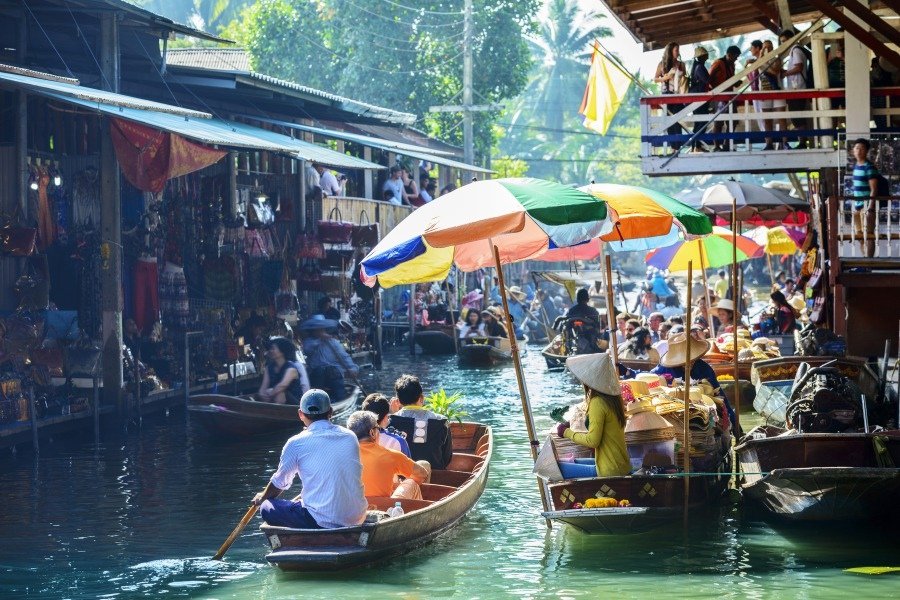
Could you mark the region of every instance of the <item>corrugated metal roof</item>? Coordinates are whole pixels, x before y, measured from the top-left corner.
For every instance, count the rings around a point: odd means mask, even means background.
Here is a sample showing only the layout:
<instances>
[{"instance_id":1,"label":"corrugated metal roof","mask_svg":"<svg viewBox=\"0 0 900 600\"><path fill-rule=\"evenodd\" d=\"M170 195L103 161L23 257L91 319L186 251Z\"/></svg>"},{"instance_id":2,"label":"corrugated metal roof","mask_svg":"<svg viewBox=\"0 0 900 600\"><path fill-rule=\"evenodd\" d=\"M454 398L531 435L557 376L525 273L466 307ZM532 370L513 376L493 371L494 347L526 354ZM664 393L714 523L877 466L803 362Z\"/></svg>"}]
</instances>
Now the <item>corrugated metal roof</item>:
<instances>
[{"instance_id":1,"label":"corrugated metal roof","mask_svg":"<svg viewBox=\"0 0 900 600\"><path fill-rule=\"evenodd\" d=\"M310 132L327 138L348 141L371 147L394 152L401 155L468 171L482 173L493 173L491 170L457 161L447 157L435 154L428 148L406 144L369 136L365 136L342 131L309 126L271 119L265 119L257 117L252 117L260 121L272 123L302 131Z\"/></svg>"},{"instance_id":2,"label":"corrugated metal roof","mask_svg":"<svg viewBox=\"0 0 900 600\"><path fill-rule=\"evenodd\" d=\"M199 39L223 43L233 44L234 42L187 25L181 24L161 15L154 13L132 3L121 0L62 0L59 4L77 12L80 9L120 10L127 13L133 19L140 21L149 26L153 26L176 33Z\"/></svg>"},{"instance_id":3,"label":"corrugated metal roof","mask_svg":"<svg viewBox=\"0 0 900 600\"><path fill-rule=\"evenodd\" d=\"M241 49L226 49L209 48L205 49L172 49L167 52L166 63L170 66L192 69L216 71L235 75L237 80L248 78L243 82L250 85L260 82L295 92L324 99L336 103L342 110L388 122L403 124L413 124L416 119L415 115L367 103L257 72L252 70L248 53Z\"/></svg>"},{"instance_id":4,"label":"corrugated metal roof","mask_svg":"<svg viewBox=\"0 0 900 600\"><path fill-rule=\"evenodd\" d=\"M210 114L125 95L43 78L33 77L7 72L0 72L0 84L5 83L41 94L55 94L78 99L107 104L116 107L131 108L192 117L197 118L211 118Z\"/></svg>"}]
</instances>

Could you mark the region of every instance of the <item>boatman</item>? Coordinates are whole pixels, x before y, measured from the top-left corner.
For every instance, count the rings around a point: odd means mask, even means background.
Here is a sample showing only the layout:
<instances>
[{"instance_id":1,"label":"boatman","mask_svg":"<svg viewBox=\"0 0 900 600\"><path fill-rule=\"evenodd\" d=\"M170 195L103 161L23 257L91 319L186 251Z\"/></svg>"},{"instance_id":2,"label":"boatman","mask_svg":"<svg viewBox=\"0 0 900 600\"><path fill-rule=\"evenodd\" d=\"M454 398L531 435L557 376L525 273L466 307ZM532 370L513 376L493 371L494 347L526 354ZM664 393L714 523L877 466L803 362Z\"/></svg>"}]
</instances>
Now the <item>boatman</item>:
<instances>
[{"instance_id":1,"label":"boatman","mask_svg":"<svg viewBox=\"0 0 900 600\"><path fill-rule=\"evenodd\" d=\"M329 395L321 389L311 389L303 395L300 402L299 417L305 426L304 431L288 440L283 449L278 467L264 491L256 495L251 502L260 507L260 514L269 525L305 529L338 528L359 525L364 521L368 505L364 493L359 445L356 435L347 429L331 423L332 410ZM303 496L297 501L277 498L291 486L296 475L301 479Z\"/></svg>"}]
</instances>

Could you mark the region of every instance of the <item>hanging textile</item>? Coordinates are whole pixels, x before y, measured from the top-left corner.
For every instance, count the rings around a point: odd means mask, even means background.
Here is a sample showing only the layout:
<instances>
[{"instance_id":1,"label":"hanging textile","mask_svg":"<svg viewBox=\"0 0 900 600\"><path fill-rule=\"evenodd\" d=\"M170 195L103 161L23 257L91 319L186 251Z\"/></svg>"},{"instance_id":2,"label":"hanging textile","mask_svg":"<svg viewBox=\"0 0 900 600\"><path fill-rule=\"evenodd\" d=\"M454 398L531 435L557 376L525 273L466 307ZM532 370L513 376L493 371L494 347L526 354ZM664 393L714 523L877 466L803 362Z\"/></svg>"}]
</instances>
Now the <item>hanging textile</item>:
<instances>
[{"instance_id":1,"label":"hanging textile","mask_svg":"<svg viewBox=\"0 0 900 600\"><path fill-rule=\"evenodd\" d=\"M157 193L162 191L168 179L185 175L216 163L226 155L227 151L219 150L193 142L175 134L158 130L125 120L113 118L111 122L110 133L120 167L126 179L140 190Z\"/></svg>"}]
</instances>

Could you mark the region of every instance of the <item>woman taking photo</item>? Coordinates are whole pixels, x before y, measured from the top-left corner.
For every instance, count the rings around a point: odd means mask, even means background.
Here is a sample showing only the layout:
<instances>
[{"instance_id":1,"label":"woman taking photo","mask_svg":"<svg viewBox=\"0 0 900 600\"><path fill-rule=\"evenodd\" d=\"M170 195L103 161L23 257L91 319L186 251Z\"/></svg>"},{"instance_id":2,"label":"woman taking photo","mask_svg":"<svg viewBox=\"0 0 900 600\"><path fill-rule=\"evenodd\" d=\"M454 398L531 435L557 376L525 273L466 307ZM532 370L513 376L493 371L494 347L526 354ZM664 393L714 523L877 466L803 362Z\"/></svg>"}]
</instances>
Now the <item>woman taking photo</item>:
<instances>
[{"instance_id":1,"label":"woman taking photo","mask_svg":"<svg viewBox=\"0 0 900 600\"><path fill-rule=\"evenodd\" d=\"M566 360L566 365L569 370L583 386L587 408L587 433L573 432L568 422L557 425L557 436L569 439L580 445L594 449L596 469L598 477L622 476L630 474L631 466L626 446L624 431L626 420L620 386L611 357L605 353L572 356Z\"/></svg>"},{"instance_id":2,"label":"woman taking photo","mask_svg":"<svg viewBox=\"0 0 900 600\"><path fill-rule=\"evenodd\" d=\"M644 327L640 327L635 330L633 334L619 350L619 358L627 360L644 360L651 361L654 365L658 363L660 357L658 351L652 347L652 338L649 329Z\"/></svg>"},{"instance_id":3,"label":"woman taking photo","mask_svg":"<svg viewBox=\"0 0 900 600\"><path fill-rule=\"evenodd\" d=\"M283 337L274 337L267 341L267 360L261 385L258 394L263 401L279 404L299 405L301 396L311 388L305 366L298 361L296 348L291 341Z\"/></svg>"},{"instance_id":4,"label":"woman taking photo","mask_svg":"<svg viewBox=\"0 0 900 600\"><path fill-rule=\"evenodd\" d=\"M467 312L465 321L459 325L459 338L464 339L470 337L481 337L485 336L484 325L478 310L470 308Z\"/></svg>"}]
</instances>

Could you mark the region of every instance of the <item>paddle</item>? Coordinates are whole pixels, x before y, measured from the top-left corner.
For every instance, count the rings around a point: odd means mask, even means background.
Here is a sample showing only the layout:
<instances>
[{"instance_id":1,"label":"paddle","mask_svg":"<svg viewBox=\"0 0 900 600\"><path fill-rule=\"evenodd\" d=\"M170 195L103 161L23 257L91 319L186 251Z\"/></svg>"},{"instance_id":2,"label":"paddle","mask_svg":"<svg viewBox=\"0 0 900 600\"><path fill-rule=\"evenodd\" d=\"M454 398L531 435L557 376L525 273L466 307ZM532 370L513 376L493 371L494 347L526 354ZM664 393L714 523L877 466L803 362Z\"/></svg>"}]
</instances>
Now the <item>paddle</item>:
<instances>
[{"instance_id":1,"label":"paddle","mask_svg":"<svg viewBox=\"0 0 900 600\"><path fill-rule=\"evenodd\" d=\"M251 505L243 517L213 557L213 560L221 560L225 554L240 534L256 513L259 508L257 505Z\"/></svg>"},{"instance_id":2,"label":"paddle","mask_svg":"<svg viewBox=\"0 0 900 600\"><path fill-rule=\"evenodd\" d=\"M844 569L844 572L849 573L869 575L881 575L891 573L900 572L900 567L856 567L852 568Z\"/></svg>"}]
</instances>

